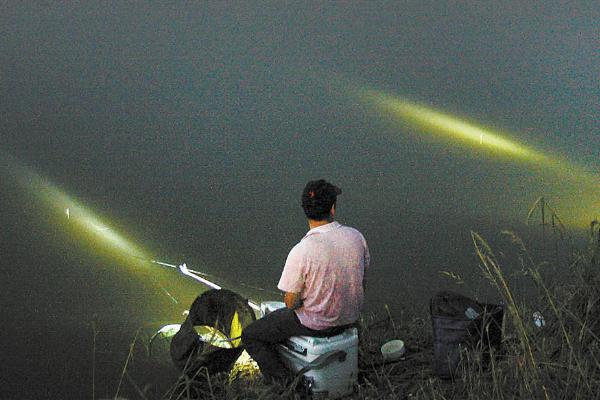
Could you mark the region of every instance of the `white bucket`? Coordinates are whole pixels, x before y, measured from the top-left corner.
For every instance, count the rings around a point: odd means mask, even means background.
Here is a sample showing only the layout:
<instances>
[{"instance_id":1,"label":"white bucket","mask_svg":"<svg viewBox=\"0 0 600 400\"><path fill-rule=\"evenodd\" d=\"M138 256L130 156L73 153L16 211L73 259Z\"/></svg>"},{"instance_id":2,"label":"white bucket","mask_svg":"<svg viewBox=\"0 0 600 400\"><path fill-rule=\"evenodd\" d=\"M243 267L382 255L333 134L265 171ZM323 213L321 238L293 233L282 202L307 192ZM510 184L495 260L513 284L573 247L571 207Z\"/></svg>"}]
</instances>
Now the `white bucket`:
<instances>
[{"instance_id":1,"label":"white bucket","mask_svg":"<svg viewBox=\"0 0 600 400\"><path fill-rule=\"evenodd\" d=\"M405 351L404 342L401 340L393 340L388 342L381 346L381 352L384 360L389 361L395 361L400 359L404 355Z\"/></svg>"}]
</instances>

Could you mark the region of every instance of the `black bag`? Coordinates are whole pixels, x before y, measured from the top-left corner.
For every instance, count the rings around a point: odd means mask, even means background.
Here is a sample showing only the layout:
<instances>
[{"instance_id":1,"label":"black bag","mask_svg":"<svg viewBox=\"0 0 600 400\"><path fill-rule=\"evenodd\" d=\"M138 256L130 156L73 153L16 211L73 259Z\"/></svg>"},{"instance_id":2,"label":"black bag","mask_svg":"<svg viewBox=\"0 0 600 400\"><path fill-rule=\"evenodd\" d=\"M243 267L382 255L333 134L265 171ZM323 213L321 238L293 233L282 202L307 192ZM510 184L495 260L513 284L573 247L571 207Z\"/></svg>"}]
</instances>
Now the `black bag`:
<instances>
[{"instance_id":1,"label":"black bag","mask_svg":"<svg viewBox=\"0 0 600 400\"><path fill-rule=\"evenodd\" d=\"M178 369L185 372L189 376L193 376L200 368L206 368L209 374L229 371L243 350L242 345L237 345L232 348L219 348L203 342L196 331L194 326L206 326L214 328L227 337L233 339L241 334L241 329L245 328L256 319L254 312L248 304L247 300L235 293L226 289L218 290L211 289L197 297L190 308L189 314L178 332L171 340L170 349L172 361ZM237 328L235 333L233 324L234 320Z\"/></svg>"},{"instance_id":2,"label":"black bag","mask_svg":"<svg viewBox=\"0 0 600 400\"><path fill-rule=\"evenodd\" d=\"M486 366L489 361L491 347L498 351L502 341L502 326L504 311L503 305L484 304L450 291L438 292L431 300L430 307L433 329L434 352L433 363L433 373L441 378L448 379L457 375L457 368L461 359L461 348L471 349L477 348L482 350L482 363Z\"/></svg>"}]
</instances>

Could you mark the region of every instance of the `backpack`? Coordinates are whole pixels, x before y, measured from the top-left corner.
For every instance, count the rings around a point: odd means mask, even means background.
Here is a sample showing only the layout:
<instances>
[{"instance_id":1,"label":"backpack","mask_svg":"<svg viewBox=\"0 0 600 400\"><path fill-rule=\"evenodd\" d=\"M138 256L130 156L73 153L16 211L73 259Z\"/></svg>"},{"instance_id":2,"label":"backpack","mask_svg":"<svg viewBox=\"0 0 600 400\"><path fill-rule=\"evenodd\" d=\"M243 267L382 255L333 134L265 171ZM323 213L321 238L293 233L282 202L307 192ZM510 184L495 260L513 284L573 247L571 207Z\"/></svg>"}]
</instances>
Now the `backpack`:
<instances>
[{"instance_id":1,"label":"backpack","mask_svg":"<svg viewBox=\"0 0 600 400\"><path fill-rule=\"evenodd\" d=\"M449 291L443 291L436 294L430 301L430 309L433 331L434 353L432 366L434 374L443 379L449 379L455 377L458 373L458 369L461 359L461 349L482 349L482 363L486 366L490 359L491 349L499 350L502 342L502 328L504 309L502 305L487 304L481 303L462 295Z\"/></svg>"}]
</instances>

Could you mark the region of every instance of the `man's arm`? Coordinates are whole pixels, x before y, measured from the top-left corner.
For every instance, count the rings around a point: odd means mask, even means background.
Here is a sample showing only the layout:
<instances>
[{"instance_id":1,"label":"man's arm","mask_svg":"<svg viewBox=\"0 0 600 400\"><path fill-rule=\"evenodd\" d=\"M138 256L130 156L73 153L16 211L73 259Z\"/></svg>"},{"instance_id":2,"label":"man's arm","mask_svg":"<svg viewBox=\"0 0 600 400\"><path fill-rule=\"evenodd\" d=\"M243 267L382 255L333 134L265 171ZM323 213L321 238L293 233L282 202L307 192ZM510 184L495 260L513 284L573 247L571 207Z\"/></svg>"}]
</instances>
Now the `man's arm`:
<instances>
[{"instance_id":1,"label":"man's arm","mask_svg":"<svg viewBox=\"0 0 600 400\"><path fill-rule=\"evenodd\" d=\"M285 292L284 295L284 302L287 308L294 310L301 307L302 305L302 300L299 293Z\"/></svg>"},{"instance_id":2,"label":"man's arm","mask_svg":"<svg viewBox=\"0 0 600 400\"><path fill-rule=\"evenodd\" d=\"M277 286L284 294L284 302L287 308L296 309L302 306L301 294L304 286L304 278L303 266L305 263L301 242L292 248L292 249L288 255L280 280Z\"/></svg>"}]
</instances>

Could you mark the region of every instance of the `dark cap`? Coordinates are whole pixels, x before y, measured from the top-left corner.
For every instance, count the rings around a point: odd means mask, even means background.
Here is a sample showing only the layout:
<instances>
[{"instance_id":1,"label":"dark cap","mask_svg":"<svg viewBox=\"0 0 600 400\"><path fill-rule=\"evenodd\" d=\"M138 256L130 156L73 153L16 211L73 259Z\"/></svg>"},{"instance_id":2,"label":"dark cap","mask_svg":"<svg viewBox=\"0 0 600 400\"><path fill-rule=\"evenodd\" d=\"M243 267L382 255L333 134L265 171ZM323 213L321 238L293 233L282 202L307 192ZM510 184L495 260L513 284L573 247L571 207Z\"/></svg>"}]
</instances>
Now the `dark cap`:
<instances>
[{"instance_id":1,"label":"dark cap","mask_svg":"<svg viewBox=\"0 0 600 400\"><path fill-rule=\"evenodd\" d=\"M336 203L337 195L341 194L342 190L338 187L322 179L318 180L310 181L306 184L302 194L302 207L307 217L316 220L323 220L328 218L332 206Z\"/></svg>"}]
</instances>

